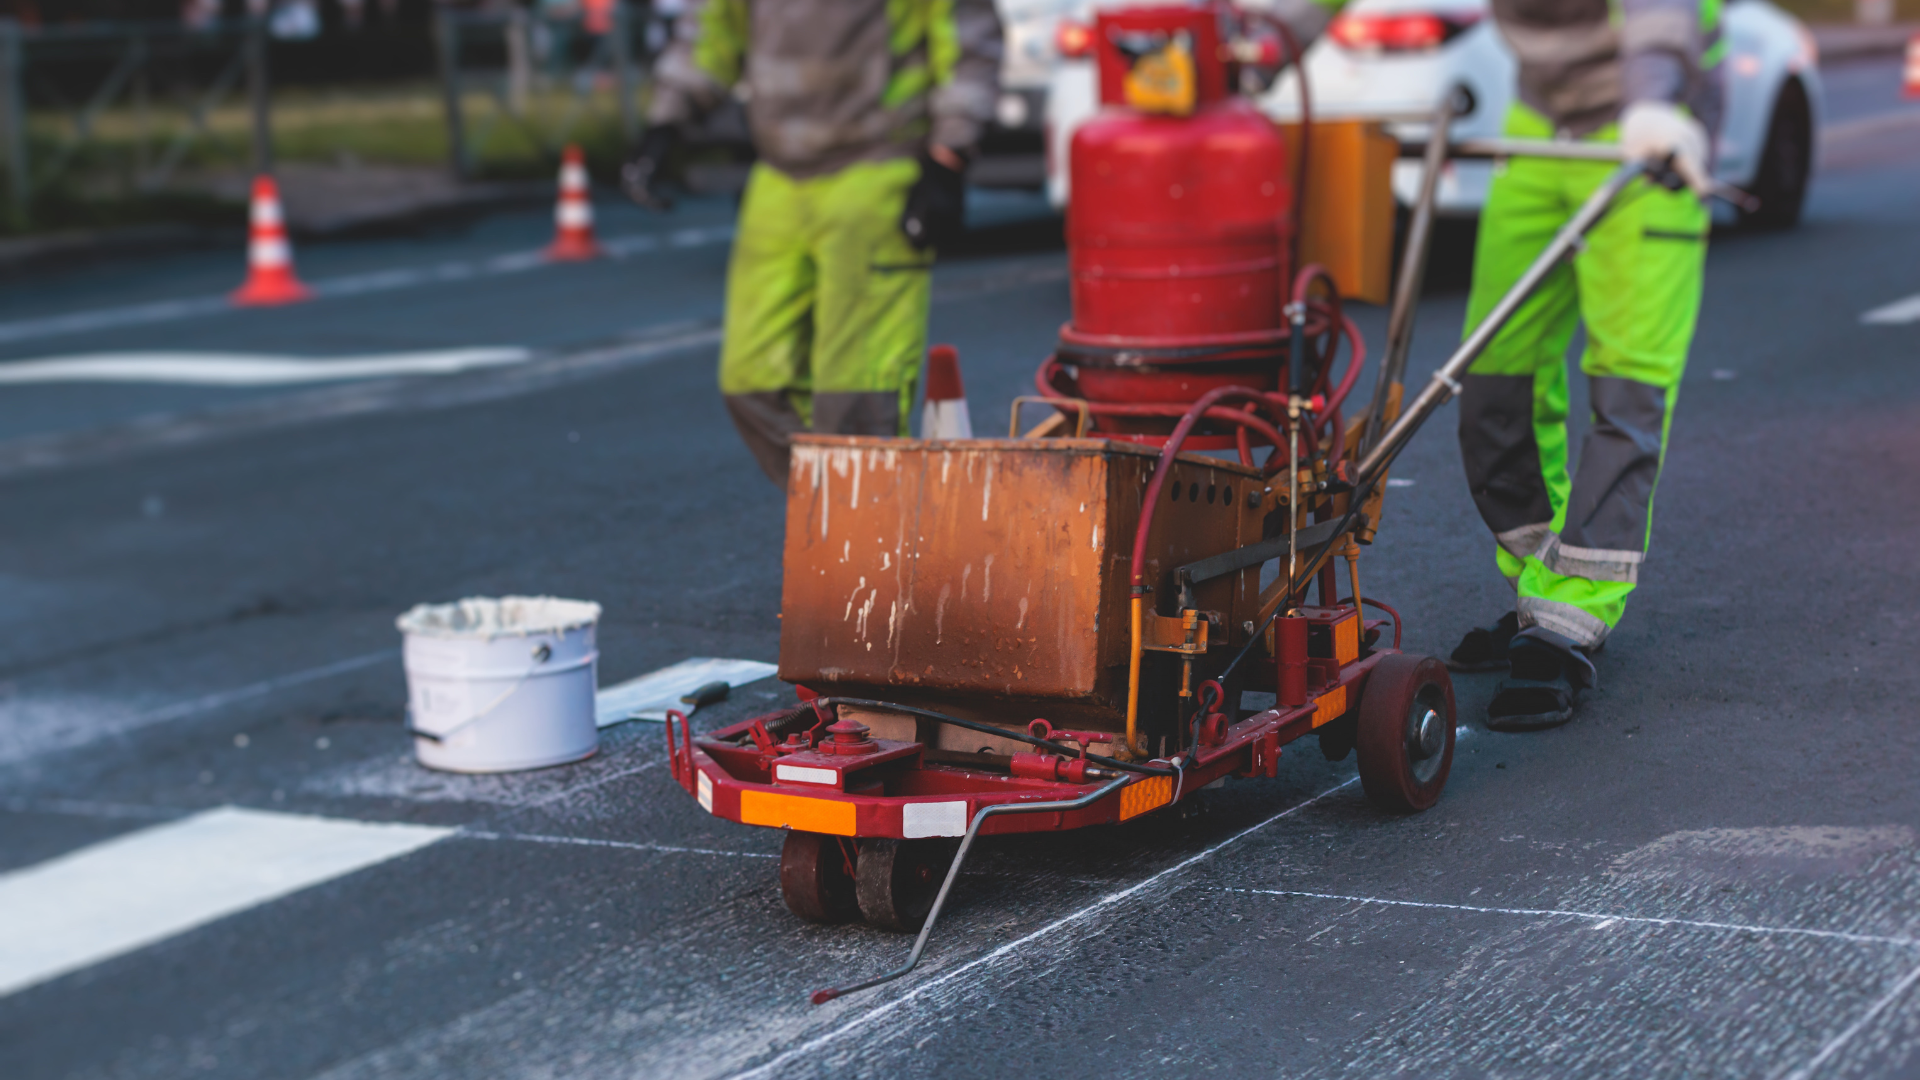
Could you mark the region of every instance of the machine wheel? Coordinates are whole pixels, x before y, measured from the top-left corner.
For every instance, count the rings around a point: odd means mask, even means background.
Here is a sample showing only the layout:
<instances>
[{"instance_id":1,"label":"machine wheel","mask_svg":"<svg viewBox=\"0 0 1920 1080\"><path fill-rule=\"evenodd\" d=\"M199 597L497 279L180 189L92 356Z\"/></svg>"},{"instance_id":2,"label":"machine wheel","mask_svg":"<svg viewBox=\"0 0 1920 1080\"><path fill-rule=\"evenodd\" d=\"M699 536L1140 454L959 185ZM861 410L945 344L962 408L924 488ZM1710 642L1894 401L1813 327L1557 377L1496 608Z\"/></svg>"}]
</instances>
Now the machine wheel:
<instances>
[{"instance_id":1,"label":"machine wheel","mask_svg":"<svg viewBox=\"0 0 1920 1080\"><path fill-rule=\"evenodd\" d=\"M782 895L790 911L806 921L829 924L852 921L860 916L853 873L849 871L850 843L835 837L809 832L793 831L788 833L782 851L779 873Z\"/></svg>"},{"instance_id":2,"label":"machine wheel","mask_svg":"<svg viewBox=\"0 0 1920 1080\"><path fill-rule=\"evenodd\" d=\"M1404 813L1425 810L1437 802L1449 774L1455 741L1455 704L1450 678L1444 664L1436 658L1397 653L1383 656L1367 680L1358 711L1357 731L1358 769L1368 798L1385 810Z\"/></svg>"},{"instance_id":3,"label":"machine wheel","mask_svg":"<svg viewBox=\"0 0 1920 1080\"><path fill-rule=\"evenodd\" d=\"M1749 227L1772 230L1791 229L1799 220L1810 180L1814 140L1812 111L1805 92L1797 80L1790 79L1783 84L1775 102L1760 162L1755 174L1752 193L1762 201L1758 210L1740 213L1740 221Z\"/></svg>"},{"instance_id":4,"label":"machine wheel","mask_svg":"<svg viewBox=\"0 0 1920 1080\"><path fill-rule=\"evenodd\" d=\"M856 871L856 892L859 910L867 922L880 928L901 932L917 932L924 923L958 847L954 841L934 839L902 840L880 838L865 840L860 849Z\"/></svg>"}]
</instances>

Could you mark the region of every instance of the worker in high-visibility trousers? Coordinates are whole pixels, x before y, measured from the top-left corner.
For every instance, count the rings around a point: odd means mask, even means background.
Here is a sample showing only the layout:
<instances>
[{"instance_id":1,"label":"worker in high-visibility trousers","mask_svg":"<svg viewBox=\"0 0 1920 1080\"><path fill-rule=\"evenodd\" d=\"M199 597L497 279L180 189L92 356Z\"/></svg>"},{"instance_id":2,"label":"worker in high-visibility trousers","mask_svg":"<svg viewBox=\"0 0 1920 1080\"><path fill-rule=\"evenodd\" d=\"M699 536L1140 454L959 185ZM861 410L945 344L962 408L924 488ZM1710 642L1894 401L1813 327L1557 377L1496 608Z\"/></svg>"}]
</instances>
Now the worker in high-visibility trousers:
<instances>
[{"instance_id":1,"label":"worker in high-visibility trousers","mask_svg":"<svg viewBox=\"0 0 1920 1080\"><path fill-rule=\"evenodd\" d=\"M1721 112L1719 0L1492 0L1495 23L1519 58L1519 99L1505 122L1509 137L1619 142L1627 158L1648 161L1678 181L1673 189L1642 178L1624 192L1572 260L1559 266L1470 368L1461 395L1459 438L1471 493L1494 539L1497 567L1517 593L1514 612L1467 634L1449 661L1457 670L1511 670L1489 705L1488 726L1500 731L1551 727L1571 719L1578 690L1595 685L1594 660L1637 584L1650 539L1652 502L1699 306L1708 233L1711 138ZM1470 333L1615 166L1602 162L1516 157L1497 168L1481 220L1467 318ZM1587 333L1580 365L1589 380L1592 420L1575 463L1569 461L1567 350L1580 322Z\"/></svg>"},{"instance_id":2,"label":"worker in high-visibility trousers","mask_svg":"<svg viewBox=\"0 0 1920 1080\"><path fill-rule=\"evenodd\" d=\"M678 20L675 39L657 65L647 135L623 174L623 187L642 205L662 205L661 169L683 129L744 83L750 132L759 155L744 193L729 270L719 381L730 416L758 463L777 484L786 484L791 435L801 431L894 436L905 432L926 337L933 252L963 229L964 172L996 103L1003 32L992 0L708 0Z\"/></svg>"}]
</instances>

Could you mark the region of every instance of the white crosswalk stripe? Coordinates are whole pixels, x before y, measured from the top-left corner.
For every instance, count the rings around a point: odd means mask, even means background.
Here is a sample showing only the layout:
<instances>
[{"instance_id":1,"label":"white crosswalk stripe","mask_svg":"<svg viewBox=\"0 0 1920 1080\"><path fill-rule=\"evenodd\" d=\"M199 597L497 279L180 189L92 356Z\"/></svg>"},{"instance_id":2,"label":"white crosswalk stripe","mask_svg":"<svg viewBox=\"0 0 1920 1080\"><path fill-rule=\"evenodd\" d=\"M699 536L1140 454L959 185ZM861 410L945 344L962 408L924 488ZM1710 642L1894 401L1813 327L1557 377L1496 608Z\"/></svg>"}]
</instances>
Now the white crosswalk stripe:
<instances>
[{"instance_id":1,"label":"white crosswalk stripe","mask_svg":"<svg viewBox=\"0 0 1920 1080\"><path fill-rule=\"evenodd\" d=\"M252 907L415 850L451 834L451 829L400 824L379 824L224 807L124 835L0 877L0 997L123 954Z\"/></svg>"}]
</instances>

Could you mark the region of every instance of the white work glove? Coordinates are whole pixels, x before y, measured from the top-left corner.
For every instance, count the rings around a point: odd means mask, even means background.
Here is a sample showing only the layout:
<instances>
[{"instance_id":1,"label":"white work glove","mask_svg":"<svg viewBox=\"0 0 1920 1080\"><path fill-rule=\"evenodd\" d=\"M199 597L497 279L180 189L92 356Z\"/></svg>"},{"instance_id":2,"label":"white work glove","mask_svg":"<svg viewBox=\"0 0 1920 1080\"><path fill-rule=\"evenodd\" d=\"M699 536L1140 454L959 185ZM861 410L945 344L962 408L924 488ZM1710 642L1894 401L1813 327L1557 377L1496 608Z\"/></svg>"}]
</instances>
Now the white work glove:
<instances>
[{"instance_id":1,"label":"white work glove","mask_svg":"<svg viewBox=\"0 0 1920 1080\"><path fill-rule=\"evenodd\" d=\"M1709 145L1708 135L1703 125L1678 106L1666 102L1638 101L1627 106L1620 120L1620 141L1627 160L1662 165L1668 162L1690 188L1703 198L1710 194L1713 183L1706 166Z\"/></svg>"}]
</instances>

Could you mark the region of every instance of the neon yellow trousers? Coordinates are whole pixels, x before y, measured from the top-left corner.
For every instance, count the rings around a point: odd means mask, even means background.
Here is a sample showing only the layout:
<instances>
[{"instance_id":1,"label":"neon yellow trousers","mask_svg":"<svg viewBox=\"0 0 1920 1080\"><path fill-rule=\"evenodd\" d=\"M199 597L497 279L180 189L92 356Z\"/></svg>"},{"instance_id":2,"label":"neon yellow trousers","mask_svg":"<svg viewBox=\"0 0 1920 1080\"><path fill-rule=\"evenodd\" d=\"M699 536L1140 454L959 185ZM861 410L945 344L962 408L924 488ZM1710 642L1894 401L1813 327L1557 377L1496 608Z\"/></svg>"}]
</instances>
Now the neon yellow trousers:
<instances>
[{"instance_id":1,"label":"neon yellow trousers","mask_svg":"<svg viewBox=\"0 0 1920 1080\"><path fill-rule=\"evenodd\" d=\"M799 430L893 436L904 433L926 340L932 253L913 250L898 227L908 190L919 174L913 159L858 163L826 176L799 180L761 163L752 169L741 211L728 275L725 324L719 379L731 417L761 466L776 483L786 484L789 437Z\"/></svg>"},{"instance_id":2,"label":"neon yellow trousers","mask_svg":"<svg viewBox=\"0 0 1920 1080\"><path fill-rule=\"evenodd\" d=\"M1598 646L1622 615L1650 542L1651 509L1675 401L1698 315L1710 217L1698 197L1640 181L1628 188L1587 238L1585 249L1555 270L1470 369L1462 391L1459 436L1469 484L1478 508L1495 538L1497 566L1516 589L1520 626L1543 626L1583 646ZM1481 220L1466 321L1470 333L1614 168L1610 163L1517 158L1498 169ZM1579 367L1589 377L1592 417L1576 466L1569 470L1567 353L1576 329L1583 321L1587 337ZM1551 138L1551 124L1536 113L1517 106L1508 119L1508 134L1523 138ZM1611 142L1618 134L1610 125L1593 137Z\"/></svg>"}]
</instances>

